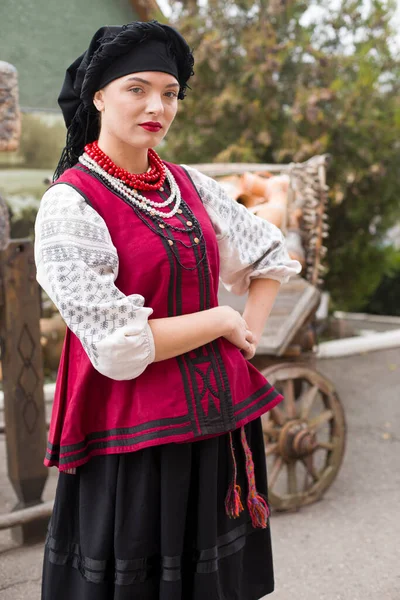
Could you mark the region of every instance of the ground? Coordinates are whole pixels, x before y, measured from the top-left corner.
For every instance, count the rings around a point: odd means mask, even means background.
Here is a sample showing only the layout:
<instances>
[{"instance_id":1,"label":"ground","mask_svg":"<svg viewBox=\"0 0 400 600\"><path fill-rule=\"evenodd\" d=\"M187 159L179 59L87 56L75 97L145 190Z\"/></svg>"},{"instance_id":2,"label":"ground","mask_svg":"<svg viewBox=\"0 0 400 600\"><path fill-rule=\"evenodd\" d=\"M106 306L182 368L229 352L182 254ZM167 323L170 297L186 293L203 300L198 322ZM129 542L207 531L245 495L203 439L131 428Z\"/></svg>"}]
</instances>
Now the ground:
<instances>
[{"instance_id":1,"label":"ground","mask_svg":"<svg viewBox=\"0 0 400 600\"><path fill-rule=\"evenodd\" d=\"M395 349L339 359L319 361L317 368L334 381L345 407L348 427L348 439L345 459L336 481L319 503L292 514L273 514L272 528L276 577L276 592L267 598L275 600L400 600L400 551L399 547L400 531L399 507L400 491L400 351ZM13 548L9 532L0 532L0 600L39 600L42 552L42 545L25 548ZM0 513L10 510L15 500L6 476L5 438L0 437ZM45 498L50 499L54 493L56 477L54 471L46 487Z\"/></svg>"}]
</instances>

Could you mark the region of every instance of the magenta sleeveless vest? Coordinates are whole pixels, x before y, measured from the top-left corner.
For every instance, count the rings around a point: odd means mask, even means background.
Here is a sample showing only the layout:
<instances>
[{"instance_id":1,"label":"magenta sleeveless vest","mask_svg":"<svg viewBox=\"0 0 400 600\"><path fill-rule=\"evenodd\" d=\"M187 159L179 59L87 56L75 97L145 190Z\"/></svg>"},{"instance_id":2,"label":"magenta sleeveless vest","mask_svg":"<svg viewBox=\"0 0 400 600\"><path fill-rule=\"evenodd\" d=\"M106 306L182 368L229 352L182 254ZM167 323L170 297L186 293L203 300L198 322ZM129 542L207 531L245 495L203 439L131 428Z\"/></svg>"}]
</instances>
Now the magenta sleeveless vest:
<instances>
[{"instance_id":1,"label":"magenta sleeveless vest","mask_svg":"<svg viewBox=\"0 0 400 600\"><path fill-rule=\"evenodd\" d=\"M155 445L197 440L231 431L260 416L281 401L282 397L252 365L244 359L238 348L222 338L176 358L150 364L142 374L133 380L117 381L100 374L92 365L79 339L67 329L57 380L45 465L55 465L64 471L85 463L94 455L128 452ZM151 318L169 317L205 310L218 305L219 255L216 236L207 213L190 177L182 167L167 163L181 191L183 212L170 219L172 225L181 226L195 216L201 228L201 235L185 234L158 227L139 210L132 207L85 168L80 166L67 170L56 183L66 183L77 189L105 221L119 256L119 273L115 284L125 295L140 294L145 298L145 305L155 310ZM161 201L156 192L146 193L150 199Z\"/></svg>"}]
</instances>

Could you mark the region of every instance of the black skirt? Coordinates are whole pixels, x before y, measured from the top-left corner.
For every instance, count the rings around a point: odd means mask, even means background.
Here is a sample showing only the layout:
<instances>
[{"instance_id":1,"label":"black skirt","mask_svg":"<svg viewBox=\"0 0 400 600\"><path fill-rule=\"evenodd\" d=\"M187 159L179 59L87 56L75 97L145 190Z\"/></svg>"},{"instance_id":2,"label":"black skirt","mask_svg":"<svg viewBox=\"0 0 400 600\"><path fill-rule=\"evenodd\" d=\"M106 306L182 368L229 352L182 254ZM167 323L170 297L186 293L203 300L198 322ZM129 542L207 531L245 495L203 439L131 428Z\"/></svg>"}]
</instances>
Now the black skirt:
<instances>
[{"instance_id":1,"label":"black skirt","mask_svg":"<svg viewBox=\"0 0 400 600\"><path fill-rule=\"evenodd\" d=\"M238 429L233 435L238 467L238 482L241 486L245 509L237 519L230 519L225 513L224 501L231 477L232 467L228 434L193 443L169 444L129 453L94 457L86 464L78 468L76 475L60 473L54 507L45 548L41 600L258 600L274 590L270 529L253 529L245 502L247 491L244 457ZM247 439L252 450L258 491L267 496L267 481L261 421L257 419L246 426Z\"/></svg>"}]
</instances>

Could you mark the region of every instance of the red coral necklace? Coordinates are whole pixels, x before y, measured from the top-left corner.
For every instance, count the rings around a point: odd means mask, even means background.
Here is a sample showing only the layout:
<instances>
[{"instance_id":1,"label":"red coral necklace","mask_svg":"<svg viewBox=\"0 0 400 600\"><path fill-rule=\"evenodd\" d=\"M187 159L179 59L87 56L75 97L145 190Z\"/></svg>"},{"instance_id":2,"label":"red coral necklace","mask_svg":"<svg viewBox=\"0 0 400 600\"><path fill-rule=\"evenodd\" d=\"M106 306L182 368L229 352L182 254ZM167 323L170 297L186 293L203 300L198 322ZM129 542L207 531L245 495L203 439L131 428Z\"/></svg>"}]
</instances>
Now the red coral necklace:
<instances>
[{"instance_id":1,"label":"red coral necklace","mask_svg":"<svg viewBox=\"0 0 400 600\"><path fill-rule=\"evenodd\" d=\"M164 183L166 178L166 168L158 154L152 149L148 149L148 159L150 168L147 172L138 174L133 174L122 168L117 166L98 146L98 142L95 141L85 146L85 151L91 159L95 161L102 169L114 177L119 179L125 184L132 188L144 191L156 190L160 190Z\"/></svg>"}]
</instances>

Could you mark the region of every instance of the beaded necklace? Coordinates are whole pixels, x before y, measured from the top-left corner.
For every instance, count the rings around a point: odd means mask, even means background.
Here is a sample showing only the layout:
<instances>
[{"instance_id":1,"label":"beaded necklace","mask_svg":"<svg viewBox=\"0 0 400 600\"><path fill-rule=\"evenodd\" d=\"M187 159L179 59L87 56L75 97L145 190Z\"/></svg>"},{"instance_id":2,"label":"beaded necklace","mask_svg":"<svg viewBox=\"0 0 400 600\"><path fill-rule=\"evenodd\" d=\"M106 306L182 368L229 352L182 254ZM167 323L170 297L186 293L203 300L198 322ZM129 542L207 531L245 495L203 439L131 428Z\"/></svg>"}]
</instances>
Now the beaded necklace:
<instances>
[{"instance_id":1,"label":"beaded necklace","mask_svg":"<svg viewBox=\"0 0 400 600\"><path fill-rule=\"evenodd\" d=\"M132 204L154 216L156 215L164 219L172 218L178 212L181 202L181 196L179 188L171 172L165 166L166 175L171 191L169 198L165 201L161 203L155 202L150 200L125 184L122 180L108 172L85 153L79 157L79 162L97 174L108 183L113 190L117 191L125 197ZM175 206L168 213L157 209L163 208L172 204L175 201Z\"/></svg>"},{"instance_id":2,"label":"beaded necklace","mask_svg":"<svg viewBox=\"0 0 400 600\"><path fill-rule=\"evenodd\" d=\"M148 160L151 168L145 173L135 174L131 173L115 164L108 155L103 152L98 145L98 141L95 141L85 146L85 153L106 172L114 176L130 187L146 191L157 190L162 187L166 177L166 168L158 154L152 149L148 149Z\"/></svg>"}]
</instances>

